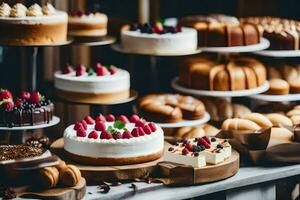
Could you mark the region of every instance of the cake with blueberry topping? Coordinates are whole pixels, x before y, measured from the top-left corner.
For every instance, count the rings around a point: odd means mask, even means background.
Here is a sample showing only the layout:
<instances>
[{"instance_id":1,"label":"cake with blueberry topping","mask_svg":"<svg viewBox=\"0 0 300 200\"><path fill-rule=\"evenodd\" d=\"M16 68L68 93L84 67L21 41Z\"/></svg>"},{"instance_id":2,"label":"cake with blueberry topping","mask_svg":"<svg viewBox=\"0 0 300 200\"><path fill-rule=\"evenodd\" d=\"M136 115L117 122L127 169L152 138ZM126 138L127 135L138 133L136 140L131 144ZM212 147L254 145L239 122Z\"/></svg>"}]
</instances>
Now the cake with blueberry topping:
<instances>
[{"instance_id":1,"label":"cake with blueberry topping","mask_svg":"<svg viewBox=\"0 0 300 200\"><path fill-rule=\"evenodd\" d=\"M20 3L15 4L11 7L5 3L0 4L0 43L10 45L49 45L53 44L62 43L67 40L67 28L68 16L65 12L56 10L52 5L48 3L42 6L34 4L27 8L27 7Z\"/></svg>"},{"instance_id":2,"label":"cake with blueberry topping","mask_svg":"<svg viewBox=\"0 0 300 200\"><path fill-rule=\"evenodd\" d=\"M117 118L111 114L106 116L100 115L94 119L88 116L65 129L64 134L64 149L69 158L77 162L98 165L120 165L142 163L152 161L158 159L162 156L164 145L164 135L162 129L152 122L147 122L136 115L132 115L129 119L125 116L121 115Z\"/></svg>"},{"instance_id":3,"label":"cake with blueberry topping","mask_svg":"<svg viewBox=\"0 0 300 200\"><path fill-rule=\"evenodd\" d=\"M147 54L172 53L189 52L197 50L197 33L195 29L178 26L168 26L159 21L154 24L148 24L150 23L142 24L133 24L128 28L123 28L121 34L121 44L123 48L129 51Z\"/></svg>"},{"instance_id":4,"label":"cake with blueberry topping","mask_svg":"<svg viewBox=\"0 0 300 200\"><path fill-rule=\"evenodd\" d=\"M62 71L58 71L55 73L55 77L54 81L58 96L64 99L75 102L86 103L98 103L117 102L129 98L130 94L130 77L129 73L125 70L116 67L112 65L110 66L105 66L97 63L93 69L91 66L88 70L84 65L80 65L74 70L73 66L69 66L64 67Z\"/></svg>"},{"instance_id":5,"label":"cake with blueberry topping","mask_svg":"<svg viewBox=\"0 0 300 200\"><path fill-rule=\"evenodd\" d=\"M107 33L107 25L108 19L106 15L102 13L96 12L86 12L76 11L71 13L69 16L68 23L68 35L73 36L105 36Z\"/></svg>"},{"instance_id":6,"label":"cake with blueberry topping","mask_svg":"<svg viewBox=\"0 0 300 200\"><path fill-rule=\"evenodd\" d=\"M215 165L223 162L231 156L231 146L227 140L220 139L213 137L210 138L205 136L198 138L190 139L186 139L182 142L172 146L165 152L164 156L164 160L168 162L172 162L185 165L189 165L196 168L203 167L207 165Z\"/></svg>"},{"instance_id":7,"label":"cake with blueberry topping","mask_svg":"<svg viewBox=\"0 0 300 200\"><path fill-rule=\"evenodd\" d=\"M51 101L47 99L38 92L30 93L26 91L22 91L19 98L14 99L10 91L1 89L0 94L0 125L3 126L11 127L26 126L42 124L48 123L52 120L53 116L54 105Z\"/></svg>"}]
</instances>

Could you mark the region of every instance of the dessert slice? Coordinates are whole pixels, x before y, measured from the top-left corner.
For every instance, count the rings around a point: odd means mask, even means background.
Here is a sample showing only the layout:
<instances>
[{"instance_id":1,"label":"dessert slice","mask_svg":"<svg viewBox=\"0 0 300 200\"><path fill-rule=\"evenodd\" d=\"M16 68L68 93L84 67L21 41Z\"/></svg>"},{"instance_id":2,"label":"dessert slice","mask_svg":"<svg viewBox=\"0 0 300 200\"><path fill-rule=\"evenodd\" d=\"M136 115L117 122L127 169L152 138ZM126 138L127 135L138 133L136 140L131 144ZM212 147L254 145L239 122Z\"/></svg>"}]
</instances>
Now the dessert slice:
<instances>
[{"instance_id":1,"label":"dessert slice","mask_svg":"<svg viewBox=\"0 0 300 200\"><path fill-rule=\"evenodd\" d=\"M175 146L171 146L165 153L164 157L165 161L172 162L180 164L189 165L196 168L203 167L209 164L213 165L218 164L228 159L231 155L231 147L227 140L219 139L212 137L213 138L204 137L186 140L181 143L177 143Z\"/></svg>"}]
</instances>

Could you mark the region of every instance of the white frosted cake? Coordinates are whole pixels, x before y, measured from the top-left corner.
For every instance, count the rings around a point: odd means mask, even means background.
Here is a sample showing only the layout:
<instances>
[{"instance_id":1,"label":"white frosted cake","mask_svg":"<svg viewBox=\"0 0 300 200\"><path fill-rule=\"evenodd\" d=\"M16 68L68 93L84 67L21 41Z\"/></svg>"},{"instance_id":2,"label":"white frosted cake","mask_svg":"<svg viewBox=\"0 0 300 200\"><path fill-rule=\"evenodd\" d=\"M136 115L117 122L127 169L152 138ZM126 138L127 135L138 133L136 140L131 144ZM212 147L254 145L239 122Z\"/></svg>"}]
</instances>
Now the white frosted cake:
<instances>
[{"instance_id":1,"label":"white frosted cake","mask_svg":"<svg viewBox=\"0 0 300 200\"><path fill-rule=\"evenodd\" d=\"M105 117L101 115L94 119L88 116L85 119L67 127L64 132L64 149L67 155L72 159L78 162L99 165L119 165L141 163L156 160L162 156L164 143L164 137L163 130L152 122L146 122L135 115L131 116L129 121L126 116L122 115L117 119L112 115L108 115Z\"/></svg>"},{"instance_id":2,"label":"white frosted cake","mask_svg":"<svg viewBox=\"0 0 300 200\"><path fill-rule=\"evenodd\" d=\"M108 20L107 15L97 12L88 12L84 13L80 11L75 11L77 12L73 12L69 15L68 22L68 35L73 36L105 36L107 33L107 24Z\"/></svg>"},{"instance_id":3,"label":"white frosted cake","mask_svg":"<svg viewBox=\"0 0 300 200\"><path fill-rule=\"evenodd\" d=\"M165 153L164 158L165 161L172 162L185 165L189 165L196 168L203 167L207 165L207 164L214 165L218 164L223 162L231 156L231 147L227 140L220 139L214 138L209 138L205 136L200 138L185 140L181 143L177 143L175 146L171 146Z\"/></svg>"},{"instance_id":4,"label":"white frosted cake","mask_svg":"<svg viewBox=\"0 0 300 200\"><path fill-rule=\"evenodd\" d=\"M125 70L113 66L107 67L103 66L98 63L94 69L91 68L87 71L85 67L81 65L74 71L72 67L68 66L63 69L63 71L57 71L55 74L54 84L57 91L58 96L64 99L76 102L91 103L100 103L115 102L120 101L126 99L130 96L130 77L129 73Z\"/></svg>"},{"instance_id":5,"label":"white frosted cake","mask_svg":"<svg viewBox=\"0 0 300 200\"><path fill-rule=\"evenodd\" d=\"M148 24L140 25L131 25L130 29L124 28L121 33L121 42L122 48L128 51L133 52L137 52L147 54L155 54L189 52L197 50L197 31L191 28L183 28L179 27L165 26L160 23L156 23L156 24L152 26Z\"/></svg>"}]
</instances>

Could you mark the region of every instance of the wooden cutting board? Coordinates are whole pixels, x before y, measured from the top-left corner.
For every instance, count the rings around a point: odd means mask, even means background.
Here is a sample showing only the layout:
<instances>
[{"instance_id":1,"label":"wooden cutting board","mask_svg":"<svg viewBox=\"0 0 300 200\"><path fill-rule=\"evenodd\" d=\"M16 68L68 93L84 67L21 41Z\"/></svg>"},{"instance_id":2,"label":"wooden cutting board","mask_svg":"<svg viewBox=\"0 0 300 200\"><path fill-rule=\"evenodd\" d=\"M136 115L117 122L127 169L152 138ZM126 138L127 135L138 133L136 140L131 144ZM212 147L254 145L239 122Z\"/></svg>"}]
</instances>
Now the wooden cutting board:
<instances>
[{"instance_id":1,"label":"wooden cutting board","mask_svg":"<svg viewBox=\"0 0 300 200\"><path fill-rule=\"evenodd\" d=\"M72 187L68 187L56 186L58 187L52 189L42 190L28 186L24 186L18 187L13 189L16 193L18 197L30 198L41 199L62 200L71 200L69 199L79 200L83 198L86 192L86 181L83 177L81 179L76 186Z\"/></svg>"},{"instance_id":2,"label":"wooden cutting board","mask_svg":"<svg viewBox=\"0 0 300 200\"><path fill-rule=\"evenodd\" d=\"M63 148L64 144L63 138L61 138L52 143L51 148L52 152L56 153L63 160L68 164L72 164L78 167L81 171L82 175L87 181L89 183L104 181L113 182L123 180L132 180L136 178L143 178L148 176L154 172L157 168L157 163L161 162L162 158L154 161L140 164L127 165L117 166L93 166L81 164L75 162L68 159L64 154Z\"/></svg>"}]
</instances>

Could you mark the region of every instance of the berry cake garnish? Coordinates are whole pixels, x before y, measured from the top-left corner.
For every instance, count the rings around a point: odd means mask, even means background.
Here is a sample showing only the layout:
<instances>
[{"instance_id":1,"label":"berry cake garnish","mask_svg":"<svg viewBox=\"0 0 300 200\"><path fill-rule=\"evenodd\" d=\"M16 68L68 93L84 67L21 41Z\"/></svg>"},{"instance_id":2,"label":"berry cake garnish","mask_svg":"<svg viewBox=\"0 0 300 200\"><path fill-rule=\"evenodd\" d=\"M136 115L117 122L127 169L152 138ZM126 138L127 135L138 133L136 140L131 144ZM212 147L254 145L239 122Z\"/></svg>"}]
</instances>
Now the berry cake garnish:
<instances>
[{"instance_id":1,"label":"berry cake garnish","mask_svg":"<svg viewBox=\"0 0 300 200\"><path fill-rule=\"evenodd\" d=\"M128 118L125 115L115 116L112 114L104 115L99 114L95 119L90 116L86 116L84 119L79 121L74 124L73 129L76 133L76 136L85 138L86 137L93 139L107 140L112 139L116 140L123 139L128 139L150 135L156 132L157 128L153 122L147 122L143 119L136 115L133 115Z\"/></svg>"},{"instance_id":2,"label":"berry cake garnish","mask_svg":"<svg viewBox=\"0 0 300 200\"><path fill-rule=\"evenodd\" d=\"M31 93L27 91L22 91L18 97L14 99L12 94L9 90L1 89L0 92L0 125L5 126L11 127L18 126L35 125L39 124L48 123L52 120L54 107L53 103L42 95L37 91Z\"/></svg>"},{"instance_id":3,"label":"berry cake garnish","mask_svg":"<svg viewBox=\"0 0 300 200\"><path fill-rule=\"evenodd\" d=\"M185 139L181 142L173 146L169 147L168 151L165 152L165 161L177 163L179 164L190 165L194 167L202 167L208 164L213 165L223 162L231 156L231 147L227 140L220 139L213 137L210 138L206 136L198 138L190 139Z\"/></svg>"},{"instance_id":4,"label":"berry cake garnish","mask_svg":"<svg viewBox=\"0 0 300 200\"><path fill-rule=\"evenodd\" d=\"M134 23L130 25L130 31L140 31L141 33L154 34L152 33L161 34L165 34L170 33L174 34L177 33L182 32L182 27L178 25L176 26L165 25L163 21L157 21L153 24L147 23L142 24Z\"/></svg>"}]
</instances>

